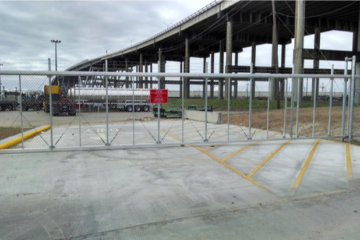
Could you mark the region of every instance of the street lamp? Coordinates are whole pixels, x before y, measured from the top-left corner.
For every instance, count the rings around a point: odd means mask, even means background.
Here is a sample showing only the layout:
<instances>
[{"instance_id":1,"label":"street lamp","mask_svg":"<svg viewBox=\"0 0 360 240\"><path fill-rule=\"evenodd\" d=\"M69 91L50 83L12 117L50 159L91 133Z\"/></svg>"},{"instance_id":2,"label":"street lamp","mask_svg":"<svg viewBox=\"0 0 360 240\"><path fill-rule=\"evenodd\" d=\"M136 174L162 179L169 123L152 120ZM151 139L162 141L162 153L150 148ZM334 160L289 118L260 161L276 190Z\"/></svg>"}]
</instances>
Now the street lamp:
<instances>
[{"instance_id":1,"label":"street lamp","mask_svg":"<svg viewBox=\"0 0 360 240\"><path fill-rule=\"evenodd\" d=\"M57 71L57 43L61 43L61 41L59 40L51 40L51 42L55 43L55 71Z\"/></svg>"}]
</instances>

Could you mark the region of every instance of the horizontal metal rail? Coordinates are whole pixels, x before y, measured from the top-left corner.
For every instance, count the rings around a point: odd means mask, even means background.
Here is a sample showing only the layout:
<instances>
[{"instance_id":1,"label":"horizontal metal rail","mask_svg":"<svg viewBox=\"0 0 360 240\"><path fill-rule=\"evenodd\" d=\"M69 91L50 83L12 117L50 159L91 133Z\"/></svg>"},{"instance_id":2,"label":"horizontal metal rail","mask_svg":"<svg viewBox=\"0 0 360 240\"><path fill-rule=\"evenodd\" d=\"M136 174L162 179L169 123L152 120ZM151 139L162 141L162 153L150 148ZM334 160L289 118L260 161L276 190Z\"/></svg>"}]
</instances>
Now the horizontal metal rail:
<instances>
[{"instance_id":1,"label":"horizontal metal rail","mask_svg":"<svg viewBox=\"0 0 360 240\"><path fill-rule=\"evenodd\" d=\"M156 77L173 77L196 78L208 78L212 79L227 78L233 79L240 78L283 78L281 79L290 78L343 78L350 78L352 75L342 75L320 74L277 74L255 73L252 74L248 73L228 74L204 73L144 73L114 72L93 72L71 71L22 71L0 70L0 75L24 75L47 76L110 76L114 76L137 77L141 76ZM355 75L355 78L360 78L360 75Z\"/></svg>"}]
</instances>

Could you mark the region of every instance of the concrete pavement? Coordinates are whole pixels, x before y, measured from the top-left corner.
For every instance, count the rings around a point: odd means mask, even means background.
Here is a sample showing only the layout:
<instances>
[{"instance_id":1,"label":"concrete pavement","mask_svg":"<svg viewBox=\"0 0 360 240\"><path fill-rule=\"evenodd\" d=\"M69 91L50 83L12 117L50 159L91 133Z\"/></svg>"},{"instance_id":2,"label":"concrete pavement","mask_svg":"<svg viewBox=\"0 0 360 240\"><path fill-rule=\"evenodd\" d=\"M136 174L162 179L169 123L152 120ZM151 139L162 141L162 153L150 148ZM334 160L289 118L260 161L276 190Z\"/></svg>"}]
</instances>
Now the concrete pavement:
<instances>
[{"instance_id":1,"label":"concrete pavement","mask_svg":"<svg viewBox=\"0 0 360 240\"><path fill-rule=\"evenodd\" d=\"M205 239L231 238L236 239L356 239L360 237L358 230L360 193L358 188L360 181L359 146L324 140L281 141L262 142L158 148L40 153L14 154L0 154L0 224L1 239ZM172 132L171 136L176 138L176 132ZM189 131L188 137L195 135Z\"/></svg>"}]
</instances>

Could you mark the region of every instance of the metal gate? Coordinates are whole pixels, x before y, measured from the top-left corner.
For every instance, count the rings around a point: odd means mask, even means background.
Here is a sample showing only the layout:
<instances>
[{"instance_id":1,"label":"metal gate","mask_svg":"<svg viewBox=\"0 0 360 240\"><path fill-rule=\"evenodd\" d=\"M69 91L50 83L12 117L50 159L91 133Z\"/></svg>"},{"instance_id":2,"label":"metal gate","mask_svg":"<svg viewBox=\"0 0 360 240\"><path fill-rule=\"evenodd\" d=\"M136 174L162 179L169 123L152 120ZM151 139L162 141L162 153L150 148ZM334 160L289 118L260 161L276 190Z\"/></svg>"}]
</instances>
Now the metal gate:
<instances>
[{"instance_id":1,"label":"metal gate","mask_svg":"<svg viewBox=\"0 0 360 240\"><path fill-rule=\"evenodd\" d=\"M348 139L350 143L353 137L359 137L359 127L356 123L353 129L353 118L357 116L359 107L354 110L355 88L355 79L360 77L355 75L355 57L345 60L344 74L299 74L259 74L255 73L237 74L150 73L98 72L4 71L0 71L3 87L11 86L14 91L20 93L17 97L18 107L14 109L4 109L0 113L2 119L0 133L9 132L13 134L0 139L0 153L19 151L56 151L151 147L179 146L187 144L199 144L203 143L212 145L233 142L247 141L251 142L281 140L279 139L329 138ZM55 116L53 108L39 110L36 104L25 105L31 100L45 101L28 96L29 89L40 98L44 85L50 85L61 82L64 98L72 87L78 94L74 99L70 99L68 108L76 107L76 116ZM149 105L151 109L145 109L135 92L139 87L143 89L158 88L168 88L170 93L168 105ZM323 80L329 84L328 91L310 96L304 96L303 82L309 78L314 82ZM83 89L98 81L103 83L104 96L92 101L81 94ZM128 87L128 98L116 99L111 92L119 86ZM219 86L224 79L228 82L227 87L228 96L224 100L220 96ZM49 96L49 107L62 102L51 88ZM275 94L270 91L274 81L279 90ZM186 79L191 79L194 85L187 90ZM349 61L351 61L351 75L348 74ZM188 99L184 97L186 91L190 91ZM247 86L242 89L238 90L238 85ZM0 98L4 101L4 91Z\"/></svg>"}]
</instances>

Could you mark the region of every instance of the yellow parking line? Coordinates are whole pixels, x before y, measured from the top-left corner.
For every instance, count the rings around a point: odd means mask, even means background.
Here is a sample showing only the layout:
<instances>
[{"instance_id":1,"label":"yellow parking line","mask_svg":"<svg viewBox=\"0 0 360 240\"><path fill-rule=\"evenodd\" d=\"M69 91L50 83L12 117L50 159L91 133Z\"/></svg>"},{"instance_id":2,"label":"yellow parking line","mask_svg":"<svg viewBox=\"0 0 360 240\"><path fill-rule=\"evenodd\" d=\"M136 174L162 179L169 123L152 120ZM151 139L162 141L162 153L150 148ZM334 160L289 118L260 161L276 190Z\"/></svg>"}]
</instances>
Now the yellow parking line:
<instances>
[{"instance_id":1,"label":"yellow parking line","mask_svg":"<svg viewBox=\"0 0 360 240\"><path fill-rule=\"evenodd\" d=\"M290 140L280 146L279 148L270 155L260 164L250 172L247 176L251 178L259 169L263 166L273 157L284 147L289 143L292 141Z\"/></svg>"},{"instance_id":2,"label":"yellow parking line","mask_svg":"<svg viewBox=\"0 0 360 240\"><path fill-rule=\"evenodd\" d=\"M170 137L171 137L176 140L180 142L182 141L182 140L168 133L166 134L166 132L162 130L159 131L165 134Z\"/></svg>"},{"instance_id":3,"label":"yellow parking line","mask_svg":"<svg viewBox=\"0 0 360 240\"><path fill-rule=\"evenodd\" d=\"M261 141L257 141L257 142L251 144L240 149L226 157L221 160L222 162L226 162L225 161L239 153L248 148L251 146L252 146L260 142ZM280 133L276 133L268 137L271 138L272 138L272 137L277 135Z\"/></svg>"},{"instance_id":4,"label":"yellow parking line","mask_svg":"<svg viewBox=\"0 0 360 240\"><path fill-rule=\"evenodd\" d=\"M253 143L246 146L240 149L226 157L221 160L221 162L224 162L237 154L246 149L249 148L249 147L254 145L260 142L260 141Z\"/></svg>"},{"instance_id":5,"label":"yellow parking line","mask_svg":"<svg viewBox=\"0 0 360 240\"><path fill-rule=\"evenodd\" d=\"M310 152L310 153L305 162L296 179L291 189L294 191L294 194L298 188L299 187L302 180L311 161L316 149L317 148L319 144L321 139L318 139Z\"/></svg>"},{"instance_id":6,"label":"yellow parking line","mask_svg":"<svg viewBox=\"0 0 360 240\"><path fill-rule=\"evenodd\" d=\"M213 148L227 144L229 142L225 142L220 144L219 144L209 147L203 150L207 151ZM239 140L242 139L247 138L247 136L243 136L238 138L235 140ZM264 131L265 130L261 130L255 133L255 134L259 133ZM219 136L215 138L212 139L215 139L219 137L221 136ZM225 137L227 135L226 133Z\"/></svg>"},{"instance_id":7,"label":"yellow parking line","mask_svg":"<svg viewBox=\"0 0 360 240\"><path fill-rule=\"evenodd\" d=\"M165 128L163 130L175 129L176 128L182 127L182 124L174 126L171 127ZM184 122L184 126L188 124L187 122Z\"/></svg>"},{"instance_id":8,"label":"yellow parking line","mask_svg":"<svg viewBox=\"0 0 360 240\"><path fill-rule=\"evenodd\" d=\"M347 180L350 181L348 180L353 180L352 166L351 162L350 147L349 143L346 143L346 158L347 166L346 164L347 172Z\"/></svg>"},{"instance_id":9,"label":"yellow parking line","mask_svg":"<svg viewBox=\"0 0 360 240\"><path fill-rule=\"evenodd\" d=\"M201 152L205 154L219 163L236 173L245 179L249 181L257 186L270 193L272 193L271 191L262 185L258 182L248 177L243 173L239 171L231 166L223 162L219 159L207 152L196 146L192 145L191 146L197 149Z\"/></svg>"}]
</instances>

